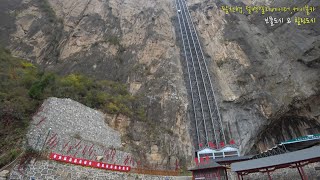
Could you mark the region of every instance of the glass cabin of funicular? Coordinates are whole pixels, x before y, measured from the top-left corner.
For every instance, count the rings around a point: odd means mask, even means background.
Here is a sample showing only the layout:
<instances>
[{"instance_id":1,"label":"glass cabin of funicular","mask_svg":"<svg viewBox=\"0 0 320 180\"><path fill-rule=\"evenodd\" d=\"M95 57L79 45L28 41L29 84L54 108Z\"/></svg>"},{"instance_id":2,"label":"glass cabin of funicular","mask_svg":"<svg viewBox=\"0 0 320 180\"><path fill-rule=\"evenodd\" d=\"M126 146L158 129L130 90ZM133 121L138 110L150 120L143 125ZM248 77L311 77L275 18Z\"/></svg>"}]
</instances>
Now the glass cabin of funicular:
<instances>
[{"instance_id":1,"label":"glass cabin of funicular","mask_svg":"<svg viewBox=\"0 0 320 180\"><path fill-rule=\"evenodd\" d=\"M210 160L212 157L212 159L223 158L227 157L240 156L240 154L238 148L233 147L229 146L227 146L221 149L217 149L205 148L201 150L198 151L197 154L198 159L209 156Z\"/></svg>"}]
</instances>

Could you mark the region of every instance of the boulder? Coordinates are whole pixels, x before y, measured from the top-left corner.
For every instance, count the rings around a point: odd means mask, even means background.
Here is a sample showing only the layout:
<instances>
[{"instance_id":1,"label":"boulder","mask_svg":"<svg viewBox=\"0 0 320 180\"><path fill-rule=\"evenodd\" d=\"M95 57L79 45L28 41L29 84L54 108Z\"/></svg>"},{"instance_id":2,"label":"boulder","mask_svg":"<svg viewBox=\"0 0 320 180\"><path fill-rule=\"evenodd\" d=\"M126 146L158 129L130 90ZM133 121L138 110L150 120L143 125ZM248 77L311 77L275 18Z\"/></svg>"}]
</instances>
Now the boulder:
<instances>
[{"instance_id":1,"label":"boulder","mask_svg":"<svg viewBox=\"0 0 320 180\"><path fill-rule=\"evenodd\" d=\"M103 156L96 156L96 160L99 161L101 161L103 158Z\"/></svg>"},{"instance_id":2,"label":"boulder","mask_svg":"<svg viewBox=\"0 0 320 180\"><path fill-rule=\"evenodd\" d=\"M8 176L10 172L11 171L5 170L4 170L0 172L0 178L4 178L8 177Z\"/></svg>"}]
</instances>

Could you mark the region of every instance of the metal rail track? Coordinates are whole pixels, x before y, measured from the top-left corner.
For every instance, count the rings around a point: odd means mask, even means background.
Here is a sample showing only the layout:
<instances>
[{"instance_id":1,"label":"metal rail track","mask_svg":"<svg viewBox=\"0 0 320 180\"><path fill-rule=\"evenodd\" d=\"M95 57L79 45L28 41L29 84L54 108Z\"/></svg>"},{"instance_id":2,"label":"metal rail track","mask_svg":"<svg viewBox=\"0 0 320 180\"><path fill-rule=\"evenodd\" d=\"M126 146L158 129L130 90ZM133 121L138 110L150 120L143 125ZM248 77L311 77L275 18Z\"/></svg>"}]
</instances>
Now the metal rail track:
<instances>
[{"instance_id":1,"label":"metal rail track","mask_svg":"<svg viewBox=\"0 0 320 180\"><path fill-rule=\"evenodd\" d=\"M200 42L187 6L185 0L175 0L179 25L184 53L185 63L187 67L187 78L191 99L191 119L195 125L195 131L196 135L195 142L199 150L201 144L208 147L210 142L218 145L222 142L226 143L224 131L219 110L218 108L212 83L205 58L201 47Z\"/></svg>"}]
</instances>

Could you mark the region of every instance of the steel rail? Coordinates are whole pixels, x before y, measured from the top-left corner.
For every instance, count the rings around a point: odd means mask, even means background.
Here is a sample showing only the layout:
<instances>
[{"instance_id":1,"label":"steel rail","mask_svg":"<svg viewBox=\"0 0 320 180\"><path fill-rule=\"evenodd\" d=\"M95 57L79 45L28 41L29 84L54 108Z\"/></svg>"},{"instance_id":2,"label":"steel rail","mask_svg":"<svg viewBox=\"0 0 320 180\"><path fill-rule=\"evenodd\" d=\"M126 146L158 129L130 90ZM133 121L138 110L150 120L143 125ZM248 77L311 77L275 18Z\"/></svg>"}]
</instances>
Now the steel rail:
<instances>
[{"instance_id":1,"label":"steel rail","mask_svg":"<svg viewBox=\"0 0 320 180\"><path fill-rule=\"evenodd\" d=\"M197 88L198 89L198 93L200 102L201 113L204 127L205 133L206 144L207 146L209 141L208 138L208 132L206 123L206 119L204 111L203 100L201 94L200 88L199 85L201 82L202 78L200 78L197 72L197 70L195 66L194 54L192 51L192 47L190 37L189 37L187 28L189 28L190 35L192 35L191 32L190 28L186 19L185 21L185 17L181 14L184 29L187 35L187 40L191 57L192 62L195 75ZM181 6L181 2L178 1L178 5L180 10L182 10ZM196 52L195 44L193 44L193 46ZM200 68L200 64L199 63L199 68ZM201 70L200 70L200 74L201 74ZM201 85L203 85L202 83ZM199 82L200 80L200 83Z\"/></svg>"},{"instance_id":2,"label":"steel rail","mask_svg":"<svg viewBox=\"0 0 320 180\"><path fill-rule=\"evenodd\" d=\"M200 42L193 22L192 20L191 22L194 33L195 34L197 38L196 38L199 44L199 48L203 58L206 70L208 74L208 77L212 92L213 92L214 101L217 111L219 122L220 128L220 132L222 135L223 140L226 144L226 137L225 139L224 129L222 124L220 112L216 101L216 97L214 91L212 83L206 62L205 58L204 57L203 50L202 50ZM191 17L188 6L184 2L185 7L187 10L189 18L191 19Z\"/></svg>"},{"instance_id":3,"label":"steel rail","mask_svg":"<svg viewBox=\"0 0 320 180\"><path fill-rule=\"evenodd\" d=\"M198 125L196 112L195 107L195 102L193 94L193 90L191 80L190 73L190 69L189 64L187 58L189 57L187 57L185 45L184 38L182 37L182 39L184 51L187 67L188 76L189 80L189 83L191 91L191 95L193 111L194 116L195 120L196 128L197 139L198 143L197 144L198 148L200 148L200 141ZM179 23L181 36L182 36L183 36L182 28L180 18L179 12L177 12L178 19ZM177 4L177 0L175 0L176 9L178 10Z\"/></svg>"},{"instance_id":4,"label":"steel rail","mask_svg":"<svg viewBox=\"0 0 320 180\"><path fill-rule=\"evenodd\" d=\"M203 74L206 73L207 77L210 78L208 71L202 69L198 52L197 53L197 48L201 50L201 46L199 42L198 43L198 47L196 44L194 39L197 39L199 38L197 37L194 38L192 32L191 28L195 29L189 24L191 24L190 21L192 22L192 20L190 16L188 19L188 16L186 12L187 11L184 5L186 4L184 3L182 3L181 0L179 0L181 3L183 7L184 8L182 8L187 20L187 23L189 27L192 40L192 41L194 45L197 58L200 70L201 75L204 88L205 95L208 106L210 117L209 117L211 121L213 130L214 139L217 145L219 143L215 131L216 133L215 125L213 121L213 117L212 108L208 97L208 91ZM202 55L202 60L205 61L204 57Z\"/></svg>"}]
</instances>

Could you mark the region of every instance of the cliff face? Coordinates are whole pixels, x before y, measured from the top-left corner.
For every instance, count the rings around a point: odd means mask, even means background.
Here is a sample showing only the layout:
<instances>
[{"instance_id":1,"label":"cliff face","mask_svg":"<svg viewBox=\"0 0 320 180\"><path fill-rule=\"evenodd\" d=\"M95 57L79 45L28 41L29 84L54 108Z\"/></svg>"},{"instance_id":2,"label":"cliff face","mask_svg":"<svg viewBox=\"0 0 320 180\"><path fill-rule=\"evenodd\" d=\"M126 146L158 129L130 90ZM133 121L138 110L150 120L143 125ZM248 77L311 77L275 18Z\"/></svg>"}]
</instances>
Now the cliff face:
<instances>
[{"instance_id":1,"label":"cliff face","mask_svg":"<svg viewBox=\"0 0 320 180\"><path fill-rule=\"evenodd\" d=\"M0 30L7 35L2 36L2 40L12 51L14 55L28 59L48 70L52 70L62 74L80 72L101 79L106 79L118 81L128 84L131 93L138 96L145 107L148 121L144 122L131 119L121 115L115 116L107 116L107 122L115 128L121 131L124 150L131 151L143 162L153 164L174 165L177 158L181 165L186 164L185 156L190 162L191 152L191 144L188 132L188 122L186 117L187 97L182 75L179 58L179 46L175 44L175 33L170 19L176 14L170 1L156 1L126 0L122 1L112 0L103 1L99 0L72 1L58 0L24 0L20 1L5 1L2 6L6 10L5 15L11 18L9 22L1 20L1 26L11 27L10 31Z\"/></svg>"},{"instance_id":2,"label":"cliff face","mask_svg":"<svg viewBox=\"0 0 320 180\"><path fill-rule=\"evenodd\" d=\"M305 11L292 14L276 13L263 15L256 13L249 15L235 13L225 14L220 7L224 5L234 6L238 5L244 7L244 13L246 5L266 5L278 7L304 7L304 5L319 6L319 1L303 1L289 2L285 1L264 1L223 1L208 1L204 2L194 1L189 2L191 12L208 57L211 61L211 68L219 95L219 101L224 122L231 128L231 135L241 146L242 153L253 151L265 150L284 140L303 135L314 133L319 133L320 112L319 105L320 101L319 82L320 73L319 68L320 49L319 33L320 23L297 26L294 22L295 17L305 17ZM277 24L273 27L265 23L265 18L270 16L288 18L292 20L292 24ZM319 17L319 10L316 10L310 17Z\"/></svg>"},{"instance_id":3,"label":"cliff face","mask_svg":"<svg viewBox=\"0 0 320 180\"><path fill-rule=\"evenodd\" d=\"M188 129L187 108L187 96L180 63L180 45L177 40L174 1L168 0L161 1L135 0L79 0L4 0L1 6L1 41L12 50L14 55L22 57L41 65L46 69L55 71L63 74L75 72L81 72L98 78L120 81L128 84L131 93L142 97L141 103L147 108L148 122L136 121L123 116L108 116L107 122L122 133L125 142L124 149L137 154L140 158L148 161L152 164L174 164L176 158L182 162L186 157L189 162L192 155L192 147ZM272 146L279 141L304 134L319 132L320 97L319 92L320 82L319 64L320 54L319 23L301 26L287 24L269 27L264 24L264 16L254 14L249 16L237 14L226 15L220 8L225 3L231 6L232 2L189 0L188 4L210 66L225 129L229 129L231 137L235 139L243 154L252 151L259 151ZM300 0L293 3L299 6L306 4L320 6L317 0ZM290 5L284 0L278 0L276 6ZM242 5L256 3L248 0L237 4ZM259 3L271 4L267 0ZM318 16L319 10L312 14ZM300 15L296 13L292 17Z\"/></svg>"}]
</instances>

